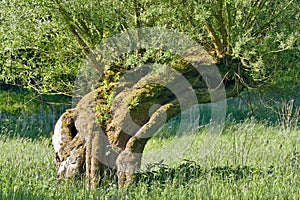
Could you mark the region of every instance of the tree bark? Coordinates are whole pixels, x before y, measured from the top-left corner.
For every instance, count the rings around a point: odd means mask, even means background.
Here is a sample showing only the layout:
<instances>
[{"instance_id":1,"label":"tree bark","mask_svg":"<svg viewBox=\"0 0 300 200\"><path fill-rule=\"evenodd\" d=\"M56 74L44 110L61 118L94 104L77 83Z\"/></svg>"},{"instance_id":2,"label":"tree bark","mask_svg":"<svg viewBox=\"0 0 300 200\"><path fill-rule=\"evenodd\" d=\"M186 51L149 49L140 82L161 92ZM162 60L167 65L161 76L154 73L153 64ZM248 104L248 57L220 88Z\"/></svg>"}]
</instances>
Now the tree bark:
<instances>
[{"instance_id":1,"label":"tree bark","mask_svg":"<svg viewBox=\"0 0 300 200\"><path fill-rule=\"evenodd\" d=\"M178 114L182 111L196 104L188 98L193 91L199 103L211 103L210 91L215 89L216 97L218 92L218 88L222 80L217 81L205 82L206 79L211 79L212 73L209 65L204 65L202 71L201 78L196 68L187 65L175 70L182 71L185 78L190 83L191 87L185 87L179 76L172 69L156 70L152 71L140 79L135 79L131 77L131 82L125 79L121 80L117 83L111 83L114 87L102 86L83 97L75 108L71 110L67 110L58 121L55 128L55 132L53 136L53 142L55 149L58 175L61 179L66 178L75 177L85 174L88 184L93 187L97 186L99 182L109 174L117 174L119 188L125 187L131 184L134 178L134 174L141 164L142 153L147 142L153 135L165 122ZM232 96L236 96L243 88L238 81L227 81L226 84L227 97ZM97 109L97 106L107 106L106 98L103 91L108 92L115 91L115 97L108 110ZM107 112L108 119L98 121L99 116L104 116L102 112ZM179 97L173 93L172 88L176 88L177 92L181 94ZM223 100L215 97L214 101ZM187 57L191 62L192 58Z\"/></svg>"}]
</instances>

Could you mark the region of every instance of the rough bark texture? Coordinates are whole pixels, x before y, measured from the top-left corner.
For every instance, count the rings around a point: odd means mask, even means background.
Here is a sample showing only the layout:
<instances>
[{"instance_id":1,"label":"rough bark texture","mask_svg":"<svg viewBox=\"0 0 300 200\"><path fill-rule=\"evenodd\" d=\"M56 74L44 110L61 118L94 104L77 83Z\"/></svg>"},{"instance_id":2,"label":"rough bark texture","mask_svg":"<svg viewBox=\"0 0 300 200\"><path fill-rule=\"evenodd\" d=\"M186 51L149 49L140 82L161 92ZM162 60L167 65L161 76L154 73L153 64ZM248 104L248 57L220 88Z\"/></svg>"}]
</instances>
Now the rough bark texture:
<instances>
[{"instance_id":1,"label":"rough bark texture","mask_svg":"<svg viewBox=\"0 0 300 200\"><path fill-rule=\"evenodd\" d=\"M190 83L191 87L184 87L179 77L170 69L134 72L136 74L147 74L141 78L128 75L131 81L121 80L117 83L112 83L108 86L102 86L83 97L76 108L66 111L57 122L53 138L53 142L56 154L56 158L58 174L59 178L64 178L75 177L85 173L89 185L96 186L106 174L117 173L119 187L128 186L134 178L134 172L140 167L142 154L145 146L147 142L162 125L167 120L179 114L182 110L187 109L195 103L190 101L189 96L193 91L199 103L206 103L211 101L209 90L211 89L216 90L214 102L218 100L218 89L220 82L206 82L204 81L214 75L210 70L210 64L202 66L202 74L200 75L196 68L189 65L182 67L178 67L176 70L183 74L186 80ZM228 97L237 95L243 88L236 80L225 82L226 90ZM112 94L111 91L115 91L114 101L107 107L107 93ZM177 92L181 94L179 99L169 88L176 88ZM192 55L188 55L186 59L192 63Z\"/></svg>"},{"instance_id":2,"label":"rough bark texture","mask_svg":"<svg viewBox=\"0 0 300 200\"><path fill-rule=\"evenodd\" d=\"M56 125L52 139L55 150L58 176L60 179L67 178L77 177L85 173L89 185L93 187L96 186L103 177L115 172L112 166L115 166L115 162L117 154L109 149L109 143L107 138L100 126L96 121L96 113L95 108L98 101L97 94L98 90L95 90L84 97L75 109L68 110L61 116Z\"/></svg>"}]
</instances>

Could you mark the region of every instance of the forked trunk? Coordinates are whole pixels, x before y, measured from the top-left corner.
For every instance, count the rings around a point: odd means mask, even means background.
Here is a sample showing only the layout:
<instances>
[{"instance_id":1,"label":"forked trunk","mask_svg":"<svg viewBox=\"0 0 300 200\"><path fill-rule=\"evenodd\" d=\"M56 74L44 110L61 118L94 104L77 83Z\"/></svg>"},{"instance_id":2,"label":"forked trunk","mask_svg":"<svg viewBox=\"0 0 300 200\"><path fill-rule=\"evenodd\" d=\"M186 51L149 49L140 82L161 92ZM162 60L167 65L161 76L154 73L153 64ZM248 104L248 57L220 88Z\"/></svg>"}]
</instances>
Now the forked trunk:
<instances>
[{"instance_id":1,"label":"forked trunk","mask_svg":"<svg viewBox=\"0 0 300 200\"><path fill-rule=\"evenodd\" d=\"M171 68L146 69L147 74L141 78L134 77L134 75L145 72L145 69L141 69L133 74L127 74L131 81L123 79L116 84L112 83L112 87L102 86L83 97L78 104L76 108L65 112L56 124L53 142L55 148L58 174L60 178L78 176L84 173L90 186L96 186L102 178L110 174L117 172L119 187L128 186L134 180L134 174L141 164L142 153L147 142L167 120L196 104L202 103L215 102L222 100L221 89L225 90L221 79L214 80L214 72L213 74L211 63L207 63L201 66L201 77L196 68L190 65L183 66L175 70L184 72L184 79ZM237 95L243 88L238 81L226 81L226 87L227 97ZM106 113L104 113L107 102L104 96L109 91L114 91L115 97ZM192 63L192 55L186 57ZM99 117L106 116L105 120Z\"/></svg>"}]
</instances>

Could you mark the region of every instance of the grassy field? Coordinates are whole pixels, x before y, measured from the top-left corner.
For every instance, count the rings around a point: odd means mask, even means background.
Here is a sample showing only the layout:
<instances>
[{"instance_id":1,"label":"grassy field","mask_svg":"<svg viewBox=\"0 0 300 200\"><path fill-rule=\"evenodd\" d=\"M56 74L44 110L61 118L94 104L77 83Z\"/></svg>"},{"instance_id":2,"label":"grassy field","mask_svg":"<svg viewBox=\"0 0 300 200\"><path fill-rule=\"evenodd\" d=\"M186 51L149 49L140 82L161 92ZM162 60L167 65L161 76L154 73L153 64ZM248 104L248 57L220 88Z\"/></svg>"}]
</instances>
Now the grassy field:
<instances>
[{"instance_id":1,"label":"grassy field","mask_svg":"<svg viewBox=\"0 0 300 200\"><path fill-rule=\"evenodd\" d=\"M29 138L31 137L9 136L2 130L0 136L0 199L300 199L300 132L299 128L284 129L278 126L270 126L250 120L244 122L227 124L222 134L209 153L203 155L203 148L207 131L205 127L201 128L193 139L193 143L187 147L182 161L173 163L169 166L161 165L154 167L152 171L142 171L137 174L137 178L134 185L125 191L118 191L116 181L108 181L95 190L91 190L86 187L84 180L70 181L56 181L56 176L53 149L49 137ZM146 153L159 151L173 139L169 137L155 137L147 144ZM182 136L179 141L191 140Z\"/></svg>"}]
</instances>

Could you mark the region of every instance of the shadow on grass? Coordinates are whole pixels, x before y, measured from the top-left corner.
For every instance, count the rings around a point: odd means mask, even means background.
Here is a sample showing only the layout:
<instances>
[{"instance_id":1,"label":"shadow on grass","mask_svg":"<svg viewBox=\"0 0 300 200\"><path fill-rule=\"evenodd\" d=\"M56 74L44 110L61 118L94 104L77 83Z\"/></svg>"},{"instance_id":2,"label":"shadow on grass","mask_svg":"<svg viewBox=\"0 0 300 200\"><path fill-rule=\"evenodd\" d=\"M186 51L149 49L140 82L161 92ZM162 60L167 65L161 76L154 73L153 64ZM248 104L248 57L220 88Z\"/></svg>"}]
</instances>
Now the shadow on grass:
<instances>
[{"instance_id":1,"label":"shadow on grass","mask_svg":"<svg viewBox=\"0 0 300 200\"><path fill-rule=\"evenodd\" d=\"M238 167L229 166L215 167L210 169L204 168L192 161L185 160L185 161L176 167L168 167L165 165L159 165L155 164L148 166L147 170L138 172L135 179L134 184L143 183L150 185L154 183L159 183L163 185L171 181L181 185L188 184L189 182L197 180L202 178L213 177L222 180L227 180L251 179L255 175L263 176L273 174L275 170L273 166L271 166L266 169L259 169L248 166L236 166ZM156 168L153 171L152 168Z\"/></svg>"}]
</instances>

